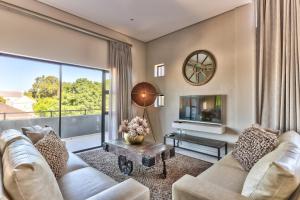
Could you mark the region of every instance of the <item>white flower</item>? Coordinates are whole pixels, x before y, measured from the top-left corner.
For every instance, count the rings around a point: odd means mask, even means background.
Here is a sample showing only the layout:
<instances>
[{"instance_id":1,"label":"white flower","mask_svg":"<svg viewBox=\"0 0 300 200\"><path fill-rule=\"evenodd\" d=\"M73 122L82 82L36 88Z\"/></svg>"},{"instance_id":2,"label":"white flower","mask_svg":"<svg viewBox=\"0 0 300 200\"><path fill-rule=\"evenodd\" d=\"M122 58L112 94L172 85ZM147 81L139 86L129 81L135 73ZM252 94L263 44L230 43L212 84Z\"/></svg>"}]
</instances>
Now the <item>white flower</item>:
<instances>
[{"instance_id":1,"label":"white flower","mask_svg":"<svg viewBox=\"0 0 300 200\"><path fill-rule=\"evenodd\" d=\"M133 124L132 123L131 128L136 130L139 126L138 124Z\"/></svg>"},{"instance_id":2,"label":"white flower","mask_svg":"<svg viewBox=\"0 0 300 200\"><path fill-rule=\"evenodd\" d=\"M123 120L125 121L122 121L120 126L119 127L119 132L128 132L128 120Z\"/></svg>"},{"instance_id":3,"label":"white flower","mask_svg":"<svg viewBox=\"0 0 300 200\"><path fill-rule=\"evenodd\" d=\"M134 130L129 130L129 135L133 137L136 137L137 135L136 131Z\"/></svg>"},{"instance_id":4,"label":"white flower","mask_svg":"<svg viewBox=\"0 0 300 200\"><path fill-rule=\"evenodd\" d=\"M136 132L140 135L142 135L144 132L144 128L141 126L139 126L136 130Z\"/></svg>"},{"instance_id":5,"label":"white flower","mask_svg":"<svg viewBox=\"0 0 300 200\"><path fill-rule=\"evenodd\" d=\"M150 130L148 125L147 120L137 116L138 117L134 117L128 124L128 132L130 136L134 137L138 135L146 135L150 133Z\"/></svg>"}]
</instances>

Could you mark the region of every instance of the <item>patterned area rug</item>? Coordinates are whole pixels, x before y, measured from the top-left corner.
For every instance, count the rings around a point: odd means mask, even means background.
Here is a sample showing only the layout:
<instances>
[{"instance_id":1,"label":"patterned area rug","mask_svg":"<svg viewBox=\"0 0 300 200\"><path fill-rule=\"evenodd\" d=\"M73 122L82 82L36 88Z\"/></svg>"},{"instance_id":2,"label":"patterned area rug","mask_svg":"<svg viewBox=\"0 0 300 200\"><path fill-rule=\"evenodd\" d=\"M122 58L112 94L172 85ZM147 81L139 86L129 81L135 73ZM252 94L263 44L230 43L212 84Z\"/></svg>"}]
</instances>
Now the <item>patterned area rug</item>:
<instances>
[{"instance_id":1,"label":"patterned area rug","mask_svg":"<svg viewBox=\"0 0 300 200\"><path fill-rule=\"evenodd\" d=\"M93 150L84 152L77 154L84 160L93 167L111 177L118 182L121 182L129 178L133 178L146 186L150 188L151 196L151 200L171 200L171 190L172 184L185 174L189 174L193 176L196 176L204 171L212 165L212 164L204 161L185 156L180 154L176 154L176 156L166 161L167 169L167 179L161 179L162 169L162 164L156 165L150 168L147 168L137 164L134 164L134 168L131 176L126 176L122 174L119 170L117 163L117 156L111 153L106 152L102 149Z\"/></svg>"}]
</instances>

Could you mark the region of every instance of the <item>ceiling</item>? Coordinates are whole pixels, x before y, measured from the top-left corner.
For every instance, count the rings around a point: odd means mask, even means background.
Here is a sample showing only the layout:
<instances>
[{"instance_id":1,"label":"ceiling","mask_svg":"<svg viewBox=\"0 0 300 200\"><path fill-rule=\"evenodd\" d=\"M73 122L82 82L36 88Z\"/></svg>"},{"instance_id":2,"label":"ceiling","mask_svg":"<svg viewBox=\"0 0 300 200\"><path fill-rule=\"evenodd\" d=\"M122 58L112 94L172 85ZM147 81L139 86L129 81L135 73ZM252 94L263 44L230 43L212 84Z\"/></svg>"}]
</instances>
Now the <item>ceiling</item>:
<instances>
[{"instance_id":1,"label":"ceiling","mask_svg":"<svg viewBox=\"0 0 300 200\"><path fill-rule=\"evenodd\" d=\"M46 4L96 23L145 42L155 39L175 31L196 23L233 9L237 7L251 2L251 0L37 0Z\"/></svg>"}]
</instances>

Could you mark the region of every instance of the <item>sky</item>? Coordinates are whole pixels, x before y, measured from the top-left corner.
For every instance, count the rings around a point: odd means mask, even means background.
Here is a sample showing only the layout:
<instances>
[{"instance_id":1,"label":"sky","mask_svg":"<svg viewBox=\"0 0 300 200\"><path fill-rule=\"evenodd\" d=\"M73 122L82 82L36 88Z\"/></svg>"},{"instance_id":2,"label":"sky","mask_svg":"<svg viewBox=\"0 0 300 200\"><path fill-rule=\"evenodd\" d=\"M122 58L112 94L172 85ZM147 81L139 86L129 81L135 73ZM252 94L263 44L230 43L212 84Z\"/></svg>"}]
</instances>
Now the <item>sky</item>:
<instances>
[{"instance_id":1,"label":"sky","mask_svg":"<svg viewBox=\"0 0 300 200\"><path fill-rule=\"evenodd\" d=\"M23 92L29 90L34 82L35 78L43 75L50 76L48 75L59 77L59 65L50 63L26 59L11 57L4 56L0 56L0 91L21 91ZM98 70L74 67L64 65L62 69L62 78L63 82L73 82L79 78L86 78L92 81L102 82L102 72Z\"/></svg>"}]
</instances>

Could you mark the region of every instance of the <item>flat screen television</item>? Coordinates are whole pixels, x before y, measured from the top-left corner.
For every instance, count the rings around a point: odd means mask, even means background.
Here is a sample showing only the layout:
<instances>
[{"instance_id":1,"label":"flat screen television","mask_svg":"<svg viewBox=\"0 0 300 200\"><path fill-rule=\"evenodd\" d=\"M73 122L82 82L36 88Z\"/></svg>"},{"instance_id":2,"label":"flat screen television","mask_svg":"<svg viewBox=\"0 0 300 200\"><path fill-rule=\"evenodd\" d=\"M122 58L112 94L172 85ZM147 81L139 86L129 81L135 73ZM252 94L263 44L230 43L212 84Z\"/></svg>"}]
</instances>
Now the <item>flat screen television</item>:
<instances>
[{"instance_id":1,"label":"flat screen television","mask_svg":"<svg viewBox=\"0 0 300 200\"><path fill-rule=\"evenodd\" d=\"M224 124L225 122L225 115L226 95L195 95L191 96L181 96L180 98L180 102L179 119L182 121L189 121L203 123Z\"/></svg>"}]
</instances>

